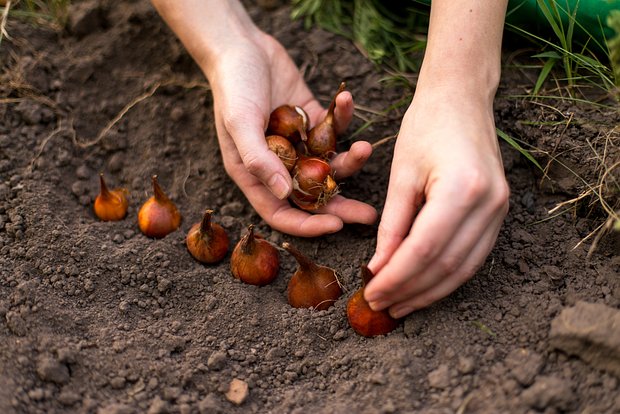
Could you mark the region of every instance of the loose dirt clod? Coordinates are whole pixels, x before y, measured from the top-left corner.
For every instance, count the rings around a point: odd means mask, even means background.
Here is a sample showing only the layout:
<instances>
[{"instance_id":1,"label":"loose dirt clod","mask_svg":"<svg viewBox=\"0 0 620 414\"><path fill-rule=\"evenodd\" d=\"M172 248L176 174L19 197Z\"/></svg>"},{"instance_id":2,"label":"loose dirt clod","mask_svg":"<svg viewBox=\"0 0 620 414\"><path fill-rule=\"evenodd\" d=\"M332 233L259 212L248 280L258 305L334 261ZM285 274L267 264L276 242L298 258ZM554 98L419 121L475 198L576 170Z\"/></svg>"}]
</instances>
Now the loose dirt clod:
<instances>
[{"instance_id":1,"label":"loose dirt clod","mask_svg":"<svg viewBox=\"0 0 620 414\"><path fill-rule=\"evenodd\" d=\"M575 306L565 309L552 321L549 335L550 345L571 355L575 355L601 369L613 373L620 378L620 310L598 303L588 303L580 300Z\"/></svg>"},{"instance_id":2,"label":"loose dirt clod","mask_svg":"<svg viewBox=\"0 0 620 414\"><path fill-rule=\"evenodd\" d=\"M228 401L229 401L236 405L240 405L243 404L249 395L249 385L244 381L236 378L231 381L228 391L225 395Z\"/></svg>"}]
</instances>

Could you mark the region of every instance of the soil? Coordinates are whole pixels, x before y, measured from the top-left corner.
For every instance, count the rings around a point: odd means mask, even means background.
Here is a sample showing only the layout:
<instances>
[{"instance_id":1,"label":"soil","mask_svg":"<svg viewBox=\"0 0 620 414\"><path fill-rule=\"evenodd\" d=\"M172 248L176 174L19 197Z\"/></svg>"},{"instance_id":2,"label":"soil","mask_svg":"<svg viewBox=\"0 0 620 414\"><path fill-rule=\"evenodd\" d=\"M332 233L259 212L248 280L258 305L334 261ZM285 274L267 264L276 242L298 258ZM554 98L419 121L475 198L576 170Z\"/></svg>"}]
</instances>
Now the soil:
<instances>
[{"instance_id":1,"label":"soil","mask_svg":"<svg viewBox=\"0 0 620 414\"><path fill-rule=\"evenodd\" d=\"M496 126L525 144L549 174L545 174L502 140L505 168L511 189L510 210L493 251L477 275L445 300L409 316L391 334L373 338L360 337L349 326L345 315L346 299L359 287L359 266L369 260L375 247L376 226L349 225L337 234L311 239L294 238L269 229L224 172L216 143L210 92L199 69L146 0L115 2L113 8L95 1L74 4L68 31L60 31L10 18L1 47L0 181L0 413L239 413L454 413L476 412L620 413L618 323L597 338L580 336L599 359L558 346L552 327L559 316L586 303L602 306L616 316L620 305L620 244L617 233L596 237L607 216L595 196L588 195L550 215L548 210L581 194L604 179L601 167L617 160L619 109L566 99L542 100L519 98L530 92L537 76L524 65L529 52L506 49L506 67L496 102ZM229 257L217 265L203 265L190 258L184 243L185 233L208 206L235 244L250 223L273 243L289 242L321 264L335 268L345 293L329 310L294 309L286 303L287 282L297 266L289 254L282 253L280 274L272 284L260 288L239 282L230 275ZM358 104L379 111L412 94L403 84L381 82L386 73L372 65L349 40L290 19L290 6L276 3L275 8L247 5L256 22L286 45L316 95L326 104L340 81L345 79ZM160 240L141 235L136 222L137 208L150 194L153 173L183 214L182 228ZM386 193L393 140L379 146L363 170L340 187L345 196L366 200L380 210ZM101 223L91 212L101 170L112 187L125 186L132 193L128 219ZM405 106L398 106L384 117L359 108L351 132L371 118L376 122L354 138L375 142L396 132ZM338 144L345 150L352 140L346 137ZM240 400L228 393L231 383Z\"/></svg>"}]
</instances>

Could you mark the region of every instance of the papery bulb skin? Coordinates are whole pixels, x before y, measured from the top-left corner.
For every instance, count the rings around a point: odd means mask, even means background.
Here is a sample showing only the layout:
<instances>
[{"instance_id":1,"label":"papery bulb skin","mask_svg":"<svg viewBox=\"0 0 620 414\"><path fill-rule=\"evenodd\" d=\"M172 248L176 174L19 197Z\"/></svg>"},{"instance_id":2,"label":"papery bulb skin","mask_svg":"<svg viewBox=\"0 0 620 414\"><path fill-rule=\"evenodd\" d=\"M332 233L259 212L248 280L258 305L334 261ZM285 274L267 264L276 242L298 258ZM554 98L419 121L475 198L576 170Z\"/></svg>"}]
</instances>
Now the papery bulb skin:
<instances>
[{"instance_id":1,"label":"papery bulb skin","mask_svg":"<svg viewBox=\"0 0 620 414\"><path fill-rule=\"evenodd\" d=\"M100 192L96 198L93 207L95 215L102 221L119 221L126 217L128 208L128 191L123 188L119 188L111 190L108 188L103 177L103 173L99 174L100 188Z\"/></svg>"},{"instance_id":2,"label":"papery bulb skin","mask_svg":"<svg viewBox=\"0 0 620 414\"><path fill-rule=\"evenodd\" d=\"M282 105L273 110L270 115L267 131L267 135L279 135L284 137L294 144L300 141L307 141L308 115L300 106L286 105Z\"/></svg>"},{"instance_id":3,"label":"papery bulb skin","mask_svg":"<svg viewBox=\"0 0 620 414\"><path fill-rule=\"evenodd\" d=\"M278 135L268 135L266 139L269 149L277 155L290 173L295 165L297 158L297 153L293 145L289 140L282 136Z\"/></svg>"},{"instance_id":4,"label":"papery bulb skin","mask_svg":"<svg viewBox=\"0 0 620 414\"><path fill-rule=\"evenodd\" d=\"M342 290L337 278L334 270L325 266L318 265L305 256L289 243L284 242L281 246L294 257L298 263L298 267L288 283L287 296L288 301L291 306L297 308L311 308L315 310L325 310L332 306L342 294Z\"/></svg>"},{"instance_id":5,"label":"papery bulb skin","mask_svg":"<svg viewBox=\"0 0 620 414\"><path fill-rule=\"evenodd\" d=\"M161 188L157 180L157 175L153 175L152 179L154 195L143 204L138 213L138 221L139 227L143 234L149 237L156 238L162 238L174 231L180 226L181 220L181 215L175 204L166 195Z\"/></svg>"},{"instance_id":6,"label":"papery bulb skin","mask_svg":"<svg viewBox=\"0 0 620 414\"><path fill-rule=\"evenodd\" d=\"M250 225L247 232L237 244L234 249L231 258L231 272L234 277L246 283L258 286L264 286L272 282L278 276L280 260L278 250L270 243L254 232L254 226Z\"/></svg>"},{"instance_id":7,"label":"papery bulb skin","mask_svg":"<svg viewBox=\"0 0 620 414\"><path fill-rule=\"evenodd\" d=\"M315 210L326 204L334 196L339 192L338 186L332 175L332 171L330 165L323 159L316 157L312 157L300 156L291 173L293 180L293 188L290 198L296 205L302 209L310 211Z\"/></svg>"},{"instance_id":8,"label":"papery bulb skin","mask_svg":"<svg viewBox=\"0 0 620 414\"><path fill-rule=\"evenodd\" d=\"M394 330L399 325L399 320L392 318L386 309L379 311L375 311L371 309L368 303L364 298L364 289L366 285L372 278L373 274L366 266L362 266L361 271L362 285L350 298L347 303L347 317L350 325L354 331L363 336L369 337L385 335Z\"/></svg>"},{"instance_id":9,"label":"papery bulb skin","mask_svg":"<svg viewBox=\"0 0 620 414\"><path fill-rule=\"evenodd\" d=\"M207 209L205 212L201 221L192 225L186 237L186 245L191 255L201 263L212 264L219 262L225 258L229 248L229 239L227 233L221 225L212 221L213 210Z\"/></svg>"},{"instance_id":10,"label":"papery bulb skin","mask_svg":"<svg viewBox=\"0 0 620 414\"><path fill-rule=\"evenodd\" d=\"M331 102L326 115L322 121L310 129L306 143L306 147L309 153L316 156L328 159L333 157L336 153L336 147L337 137L333 122L334 120L334 113L336 106L336 99L339 94L345 90L345 82L342 82L339 87Z\"/></svg>"}]
</instances>

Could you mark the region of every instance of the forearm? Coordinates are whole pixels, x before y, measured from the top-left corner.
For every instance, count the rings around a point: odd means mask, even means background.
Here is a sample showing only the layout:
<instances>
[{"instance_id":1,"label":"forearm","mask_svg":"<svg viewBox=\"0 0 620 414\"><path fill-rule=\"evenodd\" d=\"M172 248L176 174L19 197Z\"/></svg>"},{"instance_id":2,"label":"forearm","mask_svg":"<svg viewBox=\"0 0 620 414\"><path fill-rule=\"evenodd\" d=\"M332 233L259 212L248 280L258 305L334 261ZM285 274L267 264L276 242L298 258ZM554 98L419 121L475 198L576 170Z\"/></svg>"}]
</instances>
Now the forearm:
<instances>
[{"instance_id":1,"label":"forearm","mask_svg":"<svg viewBox=\"0 0 620 414\"><path fill-rule=\"evenodd\" d=\"M201 68L206 71L209 65L219 53L231 47L241 39L258 35L259 31L241 4L238 0L152 0L152 3L162 17L175 33Z\"/></svg>"},{"instance_id":2,"label":"forearm","mask_svg":"<svg viewBox=\"0 0 620 414\"><path fill-rule=\"evenodd\" d=\"M427 46L418 82L418 91L446 91L454 96L462 93L469 96L492 101L499 82L501 58L501 44L507 0L433 0L431 11Z\"/></svg>"}]
</instances>

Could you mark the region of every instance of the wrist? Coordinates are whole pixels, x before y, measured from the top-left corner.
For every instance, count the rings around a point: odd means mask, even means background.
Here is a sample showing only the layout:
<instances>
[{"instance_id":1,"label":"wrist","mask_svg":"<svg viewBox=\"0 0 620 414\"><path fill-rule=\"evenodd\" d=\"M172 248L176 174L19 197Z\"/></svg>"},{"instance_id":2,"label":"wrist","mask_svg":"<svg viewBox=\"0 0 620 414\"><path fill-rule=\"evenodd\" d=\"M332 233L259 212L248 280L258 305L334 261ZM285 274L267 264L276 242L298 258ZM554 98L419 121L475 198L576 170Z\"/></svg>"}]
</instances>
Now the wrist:
<instances>
[{"instance_id":1,"label":"wrist","mask_svg":"<svg viewBox=\"0 0 620 414\"><path fill-rule=\"evenodd\" d=\"M495 95L499 84L501 71L499 62L495 65L487 65L469 69L465 66L452 67L444 64L435 65L431 62L425 61L421 69L416 86L416 96L435 97L448 100L457 103L474 102L478 105L492 106Z\"/></svg>"},{"instance_id":2,"label":"wrist","mask_svg":"<svg viewBox=\"0 0 620 414\"><path fill-rule=\"evenodd\" d=\"M249 16L241 3L237 0L152 0L153 4L159 13L179 38L198 65L206 72L211 64L225 51L234 48L234 45L240 42L247 42L248 38L256 40L262 33Z\"/></svg>"},{"instance_id":3,"label":"wrist","mask_svg":"<svg viewBox=\"0 0 620 414\"><path fill-rule=\"evenodd\" d=\"M503 23L507 0L463 0L456 2L449 0L434 0L431 9L428 40L423 63L418 81L417 93L428 90L434 95L445 91L445 96L454 99L476 100L480 103L492 104L493 99L499 83L501 66L501 42L503 30Z\"/></svg>"}]
</instances>

